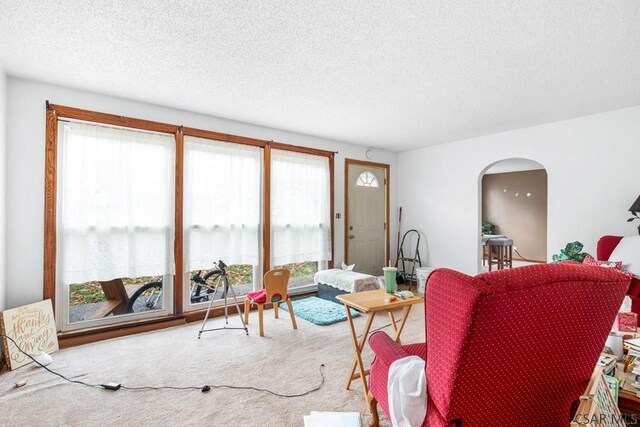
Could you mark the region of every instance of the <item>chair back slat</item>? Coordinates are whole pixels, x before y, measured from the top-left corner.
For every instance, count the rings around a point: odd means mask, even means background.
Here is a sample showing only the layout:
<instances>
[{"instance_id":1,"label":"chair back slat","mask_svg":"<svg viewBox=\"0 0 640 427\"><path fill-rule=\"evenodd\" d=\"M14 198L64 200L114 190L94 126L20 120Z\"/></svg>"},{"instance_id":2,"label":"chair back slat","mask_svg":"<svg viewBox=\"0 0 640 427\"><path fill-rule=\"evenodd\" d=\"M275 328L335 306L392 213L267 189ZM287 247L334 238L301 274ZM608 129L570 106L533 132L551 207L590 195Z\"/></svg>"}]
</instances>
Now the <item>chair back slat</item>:
<instances>
[{"instance_id":1,"label":"chair back slat","mask_svg":"<svg viewBox=\"0 0 640 427\"><path fill-rule=\"evenodd\" d=\"M264 286L266 290L266 302L272 302L274 294L280 294L283 301L286 299L288 288L288 284L290 276L290 271L286 269L275 269L268 272L264 275Z\"/></svg>"}]
</instances>

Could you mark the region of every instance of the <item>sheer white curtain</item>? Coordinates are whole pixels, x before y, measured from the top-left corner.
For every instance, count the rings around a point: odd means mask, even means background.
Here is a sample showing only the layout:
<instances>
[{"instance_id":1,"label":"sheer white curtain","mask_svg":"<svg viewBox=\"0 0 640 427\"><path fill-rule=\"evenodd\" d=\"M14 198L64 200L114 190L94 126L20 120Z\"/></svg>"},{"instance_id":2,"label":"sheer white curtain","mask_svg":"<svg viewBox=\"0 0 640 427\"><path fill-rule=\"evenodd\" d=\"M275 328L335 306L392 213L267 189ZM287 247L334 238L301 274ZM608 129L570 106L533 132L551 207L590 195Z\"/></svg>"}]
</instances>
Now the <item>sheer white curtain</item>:
<instances>
[{"instance_id":1,"label":"sheer white curtain","mask_svg":"<svg viewBox=\"0 0 640 427\"><path fill-rule=\"evenodd\" d=\"M271 156L271 243L272 265L276 266L307 261L330 261L331 255L330 180L329 161L327 157L273 149Z\"/></svg>"},{"instance_id":2,"label":"sheer white curtain","mask_svg":"<svg viewBox=\"0 0 640 427\"><path fill-rule=\"evenodd\" d=\"M188 271L213 268L213 262L220 259L229 264L243 264L258 265L259 258L261 203L261 162L262 148L186 136L185 141L184 171L185 175L184 190L185 263Z\"/></svg>"},{"instance_id":3,"label":"sheer white curtain","mask_svg":"<svg viewBox=\"0 0 640 427\"><path fill-rule=\"evenodd\" d=\"M173 274L175 143L174 136L122 128L76 122L60 123L58 179L58 274L63 283L68 284L97 280L110 280L115 278Z\"/></svg>"}]
</instances>

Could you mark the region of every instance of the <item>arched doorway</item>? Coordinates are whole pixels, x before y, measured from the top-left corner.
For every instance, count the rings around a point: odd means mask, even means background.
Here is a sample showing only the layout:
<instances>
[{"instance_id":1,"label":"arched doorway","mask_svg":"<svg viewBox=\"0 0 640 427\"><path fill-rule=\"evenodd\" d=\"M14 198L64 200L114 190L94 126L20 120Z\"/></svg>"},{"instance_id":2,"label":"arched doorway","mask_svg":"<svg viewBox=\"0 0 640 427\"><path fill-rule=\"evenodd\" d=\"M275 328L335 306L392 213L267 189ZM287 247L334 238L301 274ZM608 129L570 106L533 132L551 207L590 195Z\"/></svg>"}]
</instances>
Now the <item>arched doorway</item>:
<instances>
[{"instance_id":1,"label":"arched doorway","mask_svg":"<svg viewBox=\"0 0 640 427\"><path fill-rule=\"evenodd\" d=\"M480 204L479 215L480 221L479 272L487 270L486 253L483 248L487 240L493 237L505 236L513 240L513 267L536 263L547 262L547 172L543 165L531 159L513 158L494 162L486 167L479 176L479 198Z\"/></svg>"}]
</instances>

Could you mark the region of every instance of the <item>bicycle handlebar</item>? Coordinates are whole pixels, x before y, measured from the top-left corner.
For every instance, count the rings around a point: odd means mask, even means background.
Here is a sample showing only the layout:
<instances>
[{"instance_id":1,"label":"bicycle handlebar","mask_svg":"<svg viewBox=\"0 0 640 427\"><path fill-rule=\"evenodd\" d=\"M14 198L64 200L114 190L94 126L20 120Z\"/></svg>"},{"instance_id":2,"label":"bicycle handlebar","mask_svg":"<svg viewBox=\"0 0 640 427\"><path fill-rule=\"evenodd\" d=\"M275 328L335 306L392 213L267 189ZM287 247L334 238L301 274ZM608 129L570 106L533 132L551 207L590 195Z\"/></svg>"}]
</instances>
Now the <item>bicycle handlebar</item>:
<instances>
[{"instance_id":1,"label":"bicycle handlebar","mask_svg":"<svg viewBox=\"0 0 640 427\"><path fill-rule=\"evenodd\" d=\"M205 284L207 279L208 279L215 274L219 274L226 275L226 270L224 269L228 266L220 259L217 264L215 269L210 271L202 277L201 274L202 270L198 271L198 272L193 278L194 282L202 284Z\"/></svg>"}]
</instances>

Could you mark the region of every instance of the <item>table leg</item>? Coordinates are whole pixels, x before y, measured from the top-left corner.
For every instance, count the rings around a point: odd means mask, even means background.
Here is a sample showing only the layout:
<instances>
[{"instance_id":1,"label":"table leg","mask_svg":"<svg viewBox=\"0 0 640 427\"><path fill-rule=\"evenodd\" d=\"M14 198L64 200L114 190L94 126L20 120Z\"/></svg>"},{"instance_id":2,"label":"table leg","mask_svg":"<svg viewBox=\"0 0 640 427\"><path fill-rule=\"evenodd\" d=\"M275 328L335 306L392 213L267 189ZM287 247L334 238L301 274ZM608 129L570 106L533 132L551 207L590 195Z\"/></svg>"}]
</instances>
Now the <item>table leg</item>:
<instances>
[{"instance_id":1,"label":"table leg","mask_svg":"<svg viewBox=\"0 0 640 427\"><path fill-rule=\"evenodd\" d=\"M374 318L375 316L375 312L370 312L359 343L349 306L345 306L355 352L355 356L347 381L345 388L348 390L353 379L360 378L362 382L365 396L365 400L367 397L368 389L365 369L362 360L361 354ZM359 370L358 374L355 374L356 366Z\"/></svg>"},{"instance_id":2,"label":"table leg","mask_svg":"<svg viewBox=\"0 0 640 427\"><path fill-rule=\"evenodd\" d=\"M395 328L394 327L395 335L394 339L396 343L401 344L400 337L403 329L405 325L407 319L412 307L412 305L408 305L403 308L403 313L399 327Z\"/></svg>"},{"instance_id":3,"label":"table leg","mask_svg":"<svg viewBox=\"0 0 640 427\"><path fill-rule=\"evenodd\" d=\"M390 317L391 326L393 330L395 336L397 337L399 336L396 321L392 311L388 311L389 319ZM398 342L399 344L399 341L395 341Z\"/></svg>"}]
</instances>

